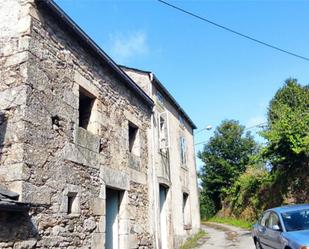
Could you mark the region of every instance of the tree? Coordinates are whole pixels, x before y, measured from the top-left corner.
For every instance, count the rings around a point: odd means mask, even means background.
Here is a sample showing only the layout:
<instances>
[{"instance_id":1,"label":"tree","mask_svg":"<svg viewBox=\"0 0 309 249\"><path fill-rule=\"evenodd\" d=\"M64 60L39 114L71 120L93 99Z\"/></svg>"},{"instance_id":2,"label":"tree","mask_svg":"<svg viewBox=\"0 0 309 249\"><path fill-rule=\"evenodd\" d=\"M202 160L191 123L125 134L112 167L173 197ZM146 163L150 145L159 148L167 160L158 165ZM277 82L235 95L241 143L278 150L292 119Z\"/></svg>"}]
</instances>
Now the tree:
<instances>
[{"instance_id":1,"label":"tree","mask_svg":"<svg viewBox=\"0 0 309 249\"><path fill-rule=\"evenodd\" d=\"M214 211L218 211L221 207L221 201L225 190L229 188L239 176L239 175L245 171L253 156L256 155L258 148L257 144L249 132L245 133L245 127L240 125L238 121L230 120L226 120L217 128L214 135L204 147L202 152L199 152L198 156L205 163L199 173L202 187L201 196L201 200L208 200L204 203L214 203ZM206 207L201 207L202 211Z\"/></svg>"},{"instance_id":2,"label":"tree","mask_svg":"<svg viewBox=\"0 0 309 249\"><path fill-rule=\"evenodd\" d=\"M268 110L268 123L267 127L261 134L267 141L267 145L264 151L264 155L270 162L272 166L272 172L276 176L276 187L281 189L282 194L287 194L289 190L298 194L296 200L301 201L308 201L309 188L306 183L309 181L309 99L309 85L301 86L296 79L288 79L282 88L278 90L274 97L271 101Z\"/></svg>"},{"instance_id":3,"label":"tree","mask_svg":"<svg viewBox=\"0 0 309 249\"><path fill-rule=\"evenodd\" d=\"M268 111L268 126L261 134L267 141L267 146L264 154L269 158L274 168L281 167L296 167L301 164L309 154L309 86L302 86L298 84L296 79L288 79L282 88L278 90L273 99L271 100Z\"/></svg>"}]
</instances>

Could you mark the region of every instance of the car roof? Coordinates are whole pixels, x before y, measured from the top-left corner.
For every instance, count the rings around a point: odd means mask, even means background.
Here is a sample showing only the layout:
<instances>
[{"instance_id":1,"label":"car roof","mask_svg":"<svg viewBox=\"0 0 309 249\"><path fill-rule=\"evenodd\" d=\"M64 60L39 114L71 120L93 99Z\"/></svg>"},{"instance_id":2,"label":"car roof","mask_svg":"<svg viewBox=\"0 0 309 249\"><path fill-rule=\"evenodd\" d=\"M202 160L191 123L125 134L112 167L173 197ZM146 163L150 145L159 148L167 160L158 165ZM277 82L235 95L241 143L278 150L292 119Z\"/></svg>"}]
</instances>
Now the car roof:
<instances>
[{"instance_id":1,"label":"car roof","mask_svg":"<svg viewBox=\"0 0 309 249\"><path fill-rule=\"evenodd\" d=\"M289 205L273 208L266 211L274 211L278 213L288 212L301 210L304 209L309 209L309 204L299 204L295 205Z\"/></svg>"}]
</instances>

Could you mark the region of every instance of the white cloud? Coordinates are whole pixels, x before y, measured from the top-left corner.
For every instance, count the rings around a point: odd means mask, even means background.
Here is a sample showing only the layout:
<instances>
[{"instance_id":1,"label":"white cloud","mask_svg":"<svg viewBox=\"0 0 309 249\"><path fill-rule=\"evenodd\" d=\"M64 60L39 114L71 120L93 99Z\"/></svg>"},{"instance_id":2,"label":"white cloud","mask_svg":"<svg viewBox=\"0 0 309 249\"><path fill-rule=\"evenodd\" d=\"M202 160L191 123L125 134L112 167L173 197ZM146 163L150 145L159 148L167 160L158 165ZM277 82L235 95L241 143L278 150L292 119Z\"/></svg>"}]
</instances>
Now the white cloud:
<instances>
[{"instance_id":1,"label":"white cloud","mask_svg":"<svg viewBox=\"0 0 309 249\"><path fill-rule=\"evenodd\" d=\"M133 32L126 34L119 34L121 33L110 35L111 51L112 56L117 62L118 63L126 63L131 60L138 57L145 56L149 53L149 48L147 42L147 36L145 32L139 31L135 31L137 32Z\"/></svg>"}]
</instances>

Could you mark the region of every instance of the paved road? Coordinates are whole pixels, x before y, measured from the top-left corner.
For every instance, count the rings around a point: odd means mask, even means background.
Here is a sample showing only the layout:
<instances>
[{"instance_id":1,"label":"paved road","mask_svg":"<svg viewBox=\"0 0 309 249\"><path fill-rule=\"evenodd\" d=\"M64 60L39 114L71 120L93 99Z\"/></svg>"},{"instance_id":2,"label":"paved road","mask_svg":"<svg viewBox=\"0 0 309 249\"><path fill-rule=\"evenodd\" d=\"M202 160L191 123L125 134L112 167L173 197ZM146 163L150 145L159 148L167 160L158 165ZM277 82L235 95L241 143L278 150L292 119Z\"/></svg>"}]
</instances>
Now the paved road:
<instances>
[{"instance_id":1,"label":"paved road","mask_svg":"<svg viewBox=\"0 0 309 249\"><path fill-rule=\"evenodd\" d=\"M225 248L232 249L255 249L253 241L251 237L251 232L249 231L238 228L232 226L219 224L215 223L209 223L201 227L208 233L208 238L204 241L203 245L199 246L198 249L227 249Z\"/></svg>"}]
</instances>

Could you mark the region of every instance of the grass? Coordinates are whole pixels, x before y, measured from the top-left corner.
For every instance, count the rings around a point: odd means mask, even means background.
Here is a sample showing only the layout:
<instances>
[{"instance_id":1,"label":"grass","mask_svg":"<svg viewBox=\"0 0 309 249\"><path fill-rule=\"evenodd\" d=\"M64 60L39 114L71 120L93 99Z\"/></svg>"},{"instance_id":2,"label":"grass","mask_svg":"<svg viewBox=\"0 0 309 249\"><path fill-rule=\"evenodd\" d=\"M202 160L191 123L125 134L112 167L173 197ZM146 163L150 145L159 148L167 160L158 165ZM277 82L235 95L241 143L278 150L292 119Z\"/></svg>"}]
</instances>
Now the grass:
<instances>
[{"instance_id":1,"label":"grass","mask_svg":"<svg viewBox=\"0 0 309 249\"><path fill-rule=\"evenodd\" d=\"M199 231L199 232L188 239L180 248L181 249L190 249L194 248L198 246L198 241L202 238L206 236L206 232L202 230Z\"/></svg>"},{"instance_id":2,"label":"grass","mask_svg":"<svg viewBox=\"0 0 309 249\"><path fill-rule=\"evenodd\" d=\"M207 221L212 222L213 222L225 224L232 225L236 227L247 229L252 229L252 225L254 224L248 221L234 218L230 217L222 217L214 216Z\"/></svg>"}]
</instances>

